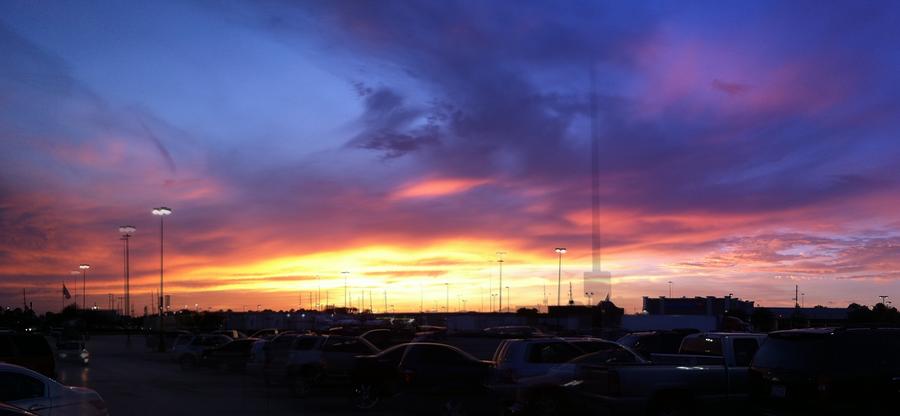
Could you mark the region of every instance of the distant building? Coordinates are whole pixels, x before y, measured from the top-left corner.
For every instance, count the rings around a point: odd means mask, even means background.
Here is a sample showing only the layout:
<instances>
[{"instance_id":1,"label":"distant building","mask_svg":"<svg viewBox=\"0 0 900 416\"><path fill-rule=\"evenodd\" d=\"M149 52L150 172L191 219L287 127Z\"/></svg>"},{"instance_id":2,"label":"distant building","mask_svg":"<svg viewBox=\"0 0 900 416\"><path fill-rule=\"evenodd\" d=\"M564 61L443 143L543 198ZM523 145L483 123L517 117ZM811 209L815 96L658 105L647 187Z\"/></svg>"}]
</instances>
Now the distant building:
<instances>
[{"instance_id":1,"label":"distant building","mask_svg":"<svg viewBox=\"0 0 900 416\"><path fill-rule=\"evenodd\" d=\"M718 297L709 296L705 297L694 297L670 298L664 297L652 298L645 296L643 299L643 310L650 315L695 315L722 316L728 313L736 313L748 316L753 312L754 305L754 301L746 301L732 296Z\"/></svg>"},{"instance_id":2,"label":"distant building","mask_svg":"<svg viewBox=\"0 0 900 416\"><path fill-rule=\"evenodd\" d=\"M811 327L818 327L841 326L846 324L849 317L847 308L831 308L820 306L808 308L786 307L780 307L764 308L771 312L776 323L775 329L783 329Z\"/></svg>"}]
</instances>

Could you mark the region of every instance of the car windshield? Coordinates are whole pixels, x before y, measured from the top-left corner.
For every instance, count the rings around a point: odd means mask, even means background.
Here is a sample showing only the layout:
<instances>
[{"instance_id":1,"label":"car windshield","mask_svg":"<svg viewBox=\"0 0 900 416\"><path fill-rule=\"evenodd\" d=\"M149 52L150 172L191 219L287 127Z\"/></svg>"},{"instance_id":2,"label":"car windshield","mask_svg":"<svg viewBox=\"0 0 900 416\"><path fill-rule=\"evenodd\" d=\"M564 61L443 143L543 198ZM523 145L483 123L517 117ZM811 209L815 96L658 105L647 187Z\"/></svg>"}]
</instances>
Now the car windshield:
<instances>
[{"instance_id":1,"label":"car windshield","mask_svg":"<svg viewBox=\"0 0 900 416\"><path fill-rule=\"evenodd\" d=\"M615 348L588 354L578 357L570 361L570 363L575 364L600 365L614 363L638 363L640 361L634 354L622 347L616 346Z\"/></svg>"},{"instance_id":2,"label":"car windshield","mask_svg":"<svg viewBox=\"0 0 900 416\"><path fill-rule=\"evenodd\" d=\"M616 344L610 342L595 340L577 340L575 341L569 341L571 345L576 347L585 353L589 353L614 349L618 347Z\"/></svg>"},{"instance_id":3,"label":"car windshield","mask_svg":"<svg viewBox=\"0 0 900 416\"><path fill-rule=\"evenodd\" d=\"M699 355L714 356L719 357L723 355L721 338L717 337L700 336L696 336L683 339L679 352L683 354Z\"/></svg>"},{"instance_id":4,"label":"car windshield","mask_svg":"<svg viewBox=\"0 0 900 416\"><path fill-rule=\"evenodd\" d=\"M641 337L641 335L637 334L628 334L618 339L617 342L620 344L628 346L634 346Z\"/></svg>"}]
</instances>

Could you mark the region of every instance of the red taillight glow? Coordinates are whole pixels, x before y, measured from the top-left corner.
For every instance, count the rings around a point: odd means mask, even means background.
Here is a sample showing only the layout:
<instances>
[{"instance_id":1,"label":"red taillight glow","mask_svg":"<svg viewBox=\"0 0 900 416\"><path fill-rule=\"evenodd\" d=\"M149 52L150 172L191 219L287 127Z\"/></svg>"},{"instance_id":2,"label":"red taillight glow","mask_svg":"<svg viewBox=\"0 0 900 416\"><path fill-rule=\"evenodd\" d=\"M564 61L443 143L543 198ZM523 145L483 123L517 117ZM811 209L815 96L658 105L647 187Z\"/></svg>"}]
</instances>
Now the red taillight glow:
<instances>
[{"instance_id":1,"label":"red taillight glow","mask_svg":"<svg viewBox=\"0 0 900 416\"><path fill-rule=\"evenodd\" d=\"M410 370L403 370L401 374L403 379L405 383L410 384L411 384L415 377L415 372L414 372Z\"/></svg>"}]
</instances>

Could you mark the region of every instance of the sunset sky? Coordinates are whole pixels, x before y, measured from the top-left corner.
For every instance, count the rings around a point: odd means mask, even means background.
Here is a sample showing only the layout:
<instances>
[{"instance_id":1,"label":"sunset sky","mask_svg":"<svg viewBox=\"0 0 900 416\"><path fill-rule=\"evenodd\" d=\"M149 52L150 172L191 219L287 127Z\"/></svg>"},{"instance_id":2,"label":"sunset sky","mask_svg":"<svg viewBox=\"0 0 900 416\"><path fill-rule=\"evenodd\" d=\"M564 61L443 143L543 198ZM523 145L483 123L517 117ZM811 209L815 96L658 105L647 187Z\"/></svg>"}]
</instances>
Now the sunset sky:
<instances>
[{"instance_id":1,"label":"sunset sky","mask_svg":"<svg viewBox=\"0 0 900 416\"><path fill-rule=\"evenodd\" d=\"M790 306L797 283L808 305L874 304L880 294L900 298L900 5L889 1L534 2L434 1L0 2L0 306L21 306L23 289L38 311L59 310L62 281L72 288L78 263L88 263L87 303L106 307L108 294L122 296L123 252L117 226L136 225L132 246L132 298L139 315L159 283L159 223L150 210L163 204L175 210L166 220L166 289L176 305L215 309L298 308L299 295L322 289L322 301L343 305L343 272L347 270L355 305L362 290L372 291L376 311L383 309L384 292L398 311L443 308L448 283L453 311L465 300L468 309L486 309L498 289L496 251L506 251L502 285L509 286L513 307L540 304L544 285L555 304L558 246L564 246L563 285L572 282L576 302L585 302L580 277L590 269L590 70L598 75L603 267L614 275L613 300L630 313L640 308L640 297L666 295L671 280L675 296L735 295L768 306Z\"/></svg>"}]
</instances>

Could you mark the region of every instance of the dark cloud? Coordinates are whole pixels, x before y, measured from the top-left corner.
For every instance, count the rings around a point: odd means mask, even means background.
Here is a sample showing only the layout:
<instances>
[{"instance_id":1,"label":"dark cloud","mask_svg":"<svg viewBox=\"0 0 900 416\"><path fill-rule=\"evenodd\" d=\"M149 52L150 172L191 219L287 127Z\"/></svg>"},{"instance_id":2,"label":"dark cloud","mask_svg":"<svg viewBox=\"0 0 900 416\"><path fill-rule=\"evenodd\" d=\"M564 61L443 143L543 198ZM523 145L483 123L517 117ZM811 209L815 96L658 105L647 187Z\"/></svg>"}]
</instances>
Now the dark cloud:
<instances>
[{"instance_id":1,"label":"dark cloud","mask_svg":"<svg viewBox=\"0 0 900 416\"><path fill-rule=\"evenodd\" d=\"M361 118L362 132L348 144L354 147L382 152L385 158L396 158L419 150L426 146L432 146L440 143L440 129L435 120L440 117L435 114L427 114L422 110L412 108L404 103L404 98L396 92L388 88L373 89L357 82L355 86L364 100L365 110Z\"/></svg>"}]
</instances>

